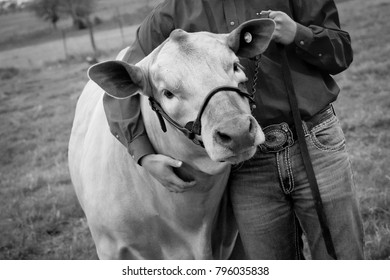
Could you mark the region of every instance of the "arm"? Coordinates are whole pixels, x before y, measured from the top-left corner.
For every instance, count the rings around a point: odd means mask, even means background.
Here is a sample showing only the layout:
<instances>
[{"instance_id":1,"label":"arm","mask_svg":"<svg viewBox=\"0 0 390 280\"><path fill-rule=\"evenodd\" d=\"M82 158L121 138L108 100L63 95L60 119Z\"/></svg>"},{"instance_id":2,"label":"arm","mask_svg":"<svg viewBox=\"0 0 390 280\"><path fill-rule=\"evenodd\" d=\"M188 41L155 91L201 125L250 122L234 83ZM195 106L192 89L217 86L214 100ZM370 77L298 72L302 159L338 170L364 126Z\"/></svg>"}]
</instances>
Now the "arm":
<instances>
[{"instance_id":1,"label":"arm","mask_svg":"<svg viewBox=\"0 0 390 280\"><path fill-rule=\"evenodd\" d=\"M138 93L134 93L129 95L126 99L121 99L119 100L107 94L104 95L103 104L109 126L111 132L127 149L132 158L139 164L141 164L140 159L146 155L154 154L155 152L146 133L142 117L140 106L140 97ZM138 31L137 33L136 40L125 54L123 60L133 64L135 64L144 58L146 55L139 44L138 35Z\"/></svg>"},{"instance_id":2,"label":"arm","mask_svg":"<svg viewBox=\"0 0 390 280\"><path fill-rule=\"evenodd\" d=\"M277 25L277 30L274 35L275 41L286 44L294 43L297 55L302 59L308 63L315 66L319 69L330 74L337 74L347 69L353 59L350 36L346 31L341 30L337 8L333 0L299 0L295 1L291 1L294 15L294 21L284 13L280 12L271 12L269 16L274 19Z\"/></svg>"}]
</instances>

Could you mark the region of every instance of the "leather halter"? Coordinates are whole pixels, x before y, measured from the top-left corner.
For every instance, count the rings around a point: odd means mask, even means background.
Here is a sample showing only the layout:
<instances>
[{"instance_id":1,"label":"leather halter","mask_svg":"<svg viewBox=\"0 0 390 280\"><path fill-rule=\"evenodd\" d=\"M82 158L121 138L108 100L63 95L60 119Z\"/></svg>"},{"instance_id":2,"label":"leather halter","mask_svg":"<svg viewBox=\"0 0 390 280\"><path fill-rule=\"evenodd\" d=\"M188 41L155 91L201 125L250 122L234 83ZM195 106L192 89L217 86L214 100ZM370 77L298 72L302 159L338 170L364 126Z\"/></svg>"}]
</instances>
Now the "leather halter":
<instances>
[{"instance_id":1,"label":"leather halter","mask_svg":"<svg viewBox=\"0 0 390 280\"><path fill-rule=\"evenodd\" d=\"M241 90L238 87L222 86L214 89L207 95L203 103L195 121L191 121L187 123L184 127L179 124L170 117L164 110L158 101L153 97L149 97L150 105L153 111L155 111L158 117L163 132L167 131L164 119L167 121L177 129L182 132L185 136L191 140L196 144L204 147L202 141L196 139L196 135L201 135L201 118L203 113L211 98L216 94L221 91L231 91L235 92L244 97L248 98L252 110L254 108L255 104L253 96L248 93Z\"/></svg>"}]
</instances>

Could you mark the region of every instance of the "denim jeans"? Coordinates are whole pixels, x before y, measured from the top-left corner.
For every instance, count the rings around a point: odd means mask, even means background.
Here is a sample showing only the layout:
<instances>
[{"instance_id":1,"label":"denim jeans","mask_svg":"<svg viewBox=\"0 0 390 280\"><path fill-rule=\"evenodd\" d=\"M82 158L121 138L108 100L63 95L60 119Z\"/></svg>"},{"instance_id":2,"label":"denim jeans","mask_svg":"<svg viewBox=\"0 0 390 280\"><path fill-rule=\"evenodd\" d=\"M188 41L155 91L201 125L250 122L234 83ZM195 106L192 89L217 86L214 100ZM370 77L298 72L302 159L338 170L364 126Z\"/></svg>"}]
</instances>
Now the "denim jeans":
<instances>
[{"instance_id":1,"label":"denim jeans","mask_svg":"<svg viewBox=\"0 0 390 280\"><path fill-rule=\"evenodd\" d=\"M229 183L230 194L234 212L245 251L249 259L300 259L300 227L306 235L312 258L317 259L331 259L327 253L310 188L301 157L298 142L280 152L264 153L259 149L252 159L233 167ZM351 167L345 144L345 138L337 118L335 115L315 126L309 131L303 122L307 144L318 183L325 212L338 259L364 259L363 248L363 228L358 205Z\"/></svg>"}]
</instances>

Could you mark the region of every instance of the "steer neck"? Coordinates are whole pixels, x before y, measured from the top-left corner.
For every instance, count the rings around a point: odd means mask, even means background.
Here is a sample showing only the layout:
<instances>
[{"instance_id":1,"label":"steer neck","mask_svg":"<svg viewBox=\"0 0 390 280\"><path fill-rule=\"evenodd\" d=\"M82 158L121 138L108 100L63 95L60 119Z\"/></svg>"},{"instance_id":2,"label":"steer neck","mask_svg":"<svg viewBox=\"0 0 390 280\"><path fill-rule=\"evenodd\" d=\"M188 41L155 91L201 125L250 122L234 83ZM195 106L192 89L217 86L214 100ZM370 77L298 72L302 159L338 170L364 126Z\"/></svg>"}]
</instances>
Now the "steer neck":
<instances>
[{"instance_id":1,"label":"steer neck","mask_svg":"<svg viewBox=\"0 0 390 280\"><path fill-rule=\"evenodd\" d=\"M175 238L171 239L168 248L172 248L172 252L166 251L172 254L173 258L178 258L176 248L184 245L191 254L185 257L199 259L226 258L224 254L229 255L231 251L228 247L233 245L237 234L235 226L221 226L219 222L226 220L227 211L221 211L222 199L228 181L230 170L230 164L213 162L209 157L205 149L193 143L180 132L167 123L167 133L162 131L156 114L150 109L147 98L143 97L141 101L141 106L145 127L151 142L156 152L170 156L183 162L182 167L173 169L179 177L186 181L195 181L196 185L180 193L174 193L159 185L154 185L151 191L155 194L150 198L156 207L158 220L165 225L158 228L171 228ZM189 238L192 242L182 243ZM213 239L218 240L213 243Z\"/></svg>"}]
</instances>

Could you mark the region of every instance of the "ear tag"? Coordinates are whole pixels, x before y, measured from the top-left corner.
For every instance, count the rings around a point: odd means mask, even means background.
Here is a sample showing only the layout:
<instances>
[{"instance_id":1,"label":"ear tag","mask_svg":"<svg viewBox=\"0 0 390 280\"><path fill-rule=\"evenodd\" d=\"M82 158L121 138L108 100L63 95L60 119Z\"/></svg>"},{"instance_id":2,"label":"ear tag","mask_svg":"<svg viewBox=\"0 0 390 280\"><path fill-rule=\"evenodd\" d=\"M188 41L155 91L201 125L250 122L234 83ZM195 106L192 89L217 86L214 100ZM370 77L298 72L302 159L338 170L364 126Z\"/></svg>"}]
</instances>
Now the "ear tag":
<instances>
[{"instance_id":1,"label":"ear tag","mask_svg":"<svg viewBox=\"0 0 390 280\"><path fill-rule=\"evenodd\" d=\"M247 32L245 32L244 37L244 41L249 44L250 43L251 43L253 38L252 37L251 33Z\"/></svg>"}]
</instances>

